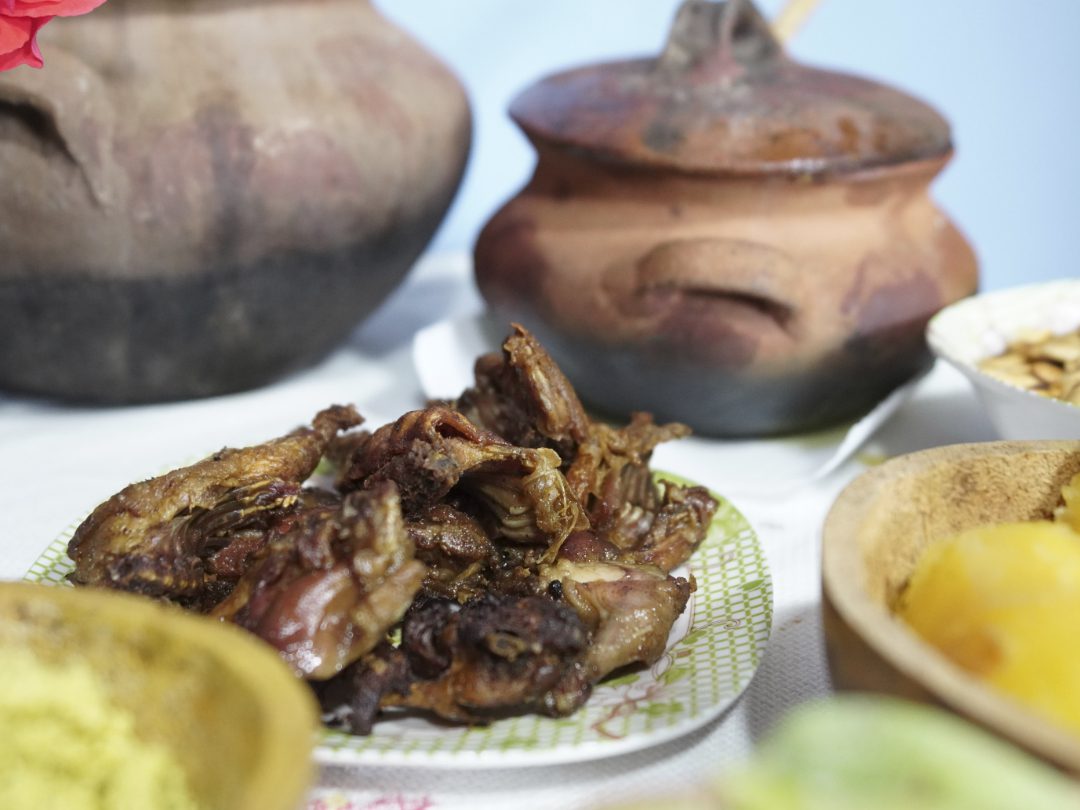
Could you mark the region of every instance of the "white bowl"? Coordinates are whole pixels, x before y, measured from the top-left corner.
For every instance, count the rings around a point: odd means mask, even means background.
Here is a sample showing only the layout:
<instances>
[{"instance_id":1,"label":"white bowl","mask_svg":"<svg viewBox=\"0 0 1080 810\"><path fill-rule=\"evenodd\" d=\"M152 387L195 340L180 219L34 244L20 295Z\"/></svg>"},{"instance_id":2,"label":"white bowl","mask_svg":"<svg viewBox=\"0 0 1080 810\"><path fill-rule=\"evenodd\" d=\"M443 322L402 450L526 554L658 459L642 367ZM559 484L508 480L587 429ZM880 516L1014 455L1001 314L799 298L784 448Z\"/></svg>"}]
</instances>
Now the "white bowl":
<instances>
[{"instance_id":1,"label":"white bowl","mask_svg":"<svg viewBox=\"0 0 1080 810\"><path fill-rule=\"evenodd\" d=\"M1057 334L1068 332L1080 327L1080 278L1006 289L974 296L946 307L930 320L927 331L928 342L934 353L958 369L971 381L993 424L1002 438L1015 440L1032 439L1080 439L1080 407L1007 384L978 369L978 361L1003 352L1011 340L1026 329L1048 329Z\"/></svg>"}]
</instances>

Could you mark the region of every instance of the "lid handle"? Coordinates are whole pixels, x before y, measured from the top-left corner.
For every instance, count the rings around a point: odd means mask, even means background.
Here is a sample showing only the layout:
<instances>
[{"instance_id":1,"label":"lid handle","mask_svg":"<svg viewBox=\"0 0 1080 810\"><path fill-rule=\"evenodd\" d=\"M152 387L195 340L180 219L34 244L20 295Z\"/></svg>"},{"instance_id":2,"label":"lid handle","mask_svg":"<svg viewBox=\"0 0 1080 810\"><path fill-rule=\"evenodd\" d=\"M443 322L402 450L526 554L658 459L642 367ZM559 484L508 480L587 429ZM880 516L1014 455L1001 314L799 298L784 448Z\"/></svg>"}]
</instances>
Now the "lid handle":
<instances>
[{"instance_id":1,"label":"lid handle","mask_svg":"<svg viewBox=\"0 0 1080 810\"><path fill-rule=\"evenodd\" d=\"M751 0L685 0L678 10L666 45L657 62L658 69L663 72L693 72L712 73L734 77L753 64L777 59L783 56L783 47L775 36L768 22Z\"/></svg>"}]
</instances>

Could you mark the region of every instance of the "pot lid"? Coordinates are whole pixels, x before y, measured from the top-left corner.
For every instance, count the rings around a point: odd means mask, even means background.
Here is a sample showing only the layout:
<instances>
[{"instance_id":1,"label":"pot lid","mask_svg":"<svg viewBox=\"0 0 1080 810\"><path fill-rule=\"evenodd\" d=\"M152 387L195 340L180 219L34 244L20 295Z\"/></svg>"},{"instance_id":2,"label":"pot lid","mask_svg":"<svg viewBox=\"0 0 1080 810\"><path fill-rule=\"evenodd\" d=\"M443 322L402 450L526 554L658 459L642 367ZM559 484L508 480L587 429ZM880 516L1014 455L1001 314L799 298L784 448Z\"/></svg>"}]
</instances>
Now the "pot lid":
<instances>
[{"instance_id":1,"label":"pot lid","mask_svg":"<svg viewBox=\"0 0 1080 810\"><path fill-rule=\"evenodd\" d=\"M749 0L687 0L679 9L665 50L657 57L588 66L547 77L523 91L511 104L510 115L532 140L578 151L591 157L627 164L690 172L812 174L838 173L945 156L951 151L950 124L932 107L894 88L851 75L804 66L789 58L764 19Z\"/></svg>"}]
</instances>

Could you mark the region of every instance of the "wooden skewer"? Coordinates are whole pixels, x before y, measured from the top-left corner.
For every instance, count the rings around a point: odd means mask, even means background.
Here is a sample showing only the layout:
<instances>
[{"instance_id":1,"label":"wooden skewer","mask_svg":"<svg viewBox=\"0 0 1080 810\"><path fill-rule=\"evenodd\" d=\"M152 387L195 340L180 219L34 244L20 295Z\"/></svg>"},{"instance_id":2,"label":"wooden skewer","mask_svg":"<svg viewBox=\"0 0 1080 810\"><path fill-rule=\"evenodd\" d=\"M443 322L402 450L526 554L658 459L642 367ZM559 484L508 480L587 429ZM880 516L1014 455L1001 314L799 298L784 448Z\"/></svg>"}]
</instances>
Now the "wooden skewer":
<instances>
[{"instance_id":1,"label":"wooden skewer","mask_svg":"<svg viewBox=\"0 0 1080 810\"><path fill-rule=\"evenodd\" d=\"M786 43L804 26L810 16L821 0L787 0L786 4L776 16L772 23L772 28L776 36L781 42Z\"/></svg>"}]
</instances>

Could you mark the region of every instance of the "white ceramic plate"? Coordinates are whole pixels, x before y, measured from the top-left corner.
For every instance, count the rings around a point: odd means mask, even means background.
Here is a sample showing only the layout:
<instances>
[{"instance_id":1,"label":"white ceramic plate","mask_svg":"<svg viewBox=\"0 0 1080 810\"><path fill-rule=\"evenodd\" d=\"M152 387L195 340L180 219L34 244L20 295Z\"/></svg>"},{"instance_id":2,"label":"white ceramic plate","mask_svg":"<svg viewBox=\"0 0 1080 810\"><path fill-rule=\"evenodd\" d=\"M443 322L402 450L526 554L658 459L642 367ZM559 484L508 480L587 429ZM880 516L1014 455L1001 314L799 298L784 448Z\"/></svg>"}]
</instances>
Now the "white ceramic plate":
<instances>
[{"instance_id":1,"label":"white ceramic plate","mask_svg":"<svg viewBox=\"0 0 1080 810\"><path fill-rule=\"evenodd\" d=\"M1070 279L997 291L968 298L947 307L932 318L927 329L928 342L935 353L960 371L971 382L991 421L1002 438L1016 440L1080 438L1080 407L1009 385L979 370L978 361L1002 353L1010 341L1026 329L1044 328L1058 334L1071 331L1080 326L1080 280Z\"/></svg>"},{"instance_id":2,"label":"white ceramic plate","mask_svg":"<svg viewBox=\"0 0 1080 810\"><path fill-rule=\"evenodd\" d=\"M413 716L380 720L371 735L363 737L325 730L314 757L324 764L387 764L426 767L516 767L581 761L624 753L663 743L699 728L723 714L747 687L759 663L770 634L772 611L772 582L758 538L741 513L719 495L720 504L704 542L687 565L698 586L672 632L663 658L651 667L598 685L586 705L569 718L553 719L530 715L498 721L484 727L453 726ZM52 542L24 576L26 580L62 585L73 566L65 551L77 522Z\"/></svg>"}]
</instances>

